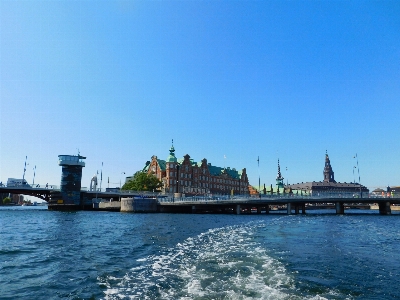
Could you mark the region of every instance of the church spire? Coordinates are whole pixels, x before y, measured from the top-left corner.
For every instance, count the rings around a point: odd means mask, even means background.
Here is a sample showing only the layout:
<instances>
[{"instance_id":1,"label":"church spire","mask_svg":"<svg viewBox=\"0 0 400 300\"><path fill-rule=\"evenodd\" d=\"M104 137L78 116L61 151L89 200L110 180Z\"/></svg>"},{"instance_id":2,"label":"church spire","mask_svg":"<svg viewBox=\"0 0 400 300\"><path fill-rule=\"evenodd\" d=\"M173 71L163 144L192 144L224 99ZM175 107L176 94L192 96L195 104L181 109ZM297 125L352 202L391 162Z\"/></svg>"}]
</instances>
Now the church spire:
<instances>
[{"instance_id":1,"label":"church spire","mask_svg":"<svg viewBox=\"0 0 400 300\"><path fill-rule=\"evenodd\" d=\"M336 182L334 179L334 173L331 166L329 157L326 149L325 161L325 165L323 173L324 175L324 182Z\"/></svg>"}]
</instances>

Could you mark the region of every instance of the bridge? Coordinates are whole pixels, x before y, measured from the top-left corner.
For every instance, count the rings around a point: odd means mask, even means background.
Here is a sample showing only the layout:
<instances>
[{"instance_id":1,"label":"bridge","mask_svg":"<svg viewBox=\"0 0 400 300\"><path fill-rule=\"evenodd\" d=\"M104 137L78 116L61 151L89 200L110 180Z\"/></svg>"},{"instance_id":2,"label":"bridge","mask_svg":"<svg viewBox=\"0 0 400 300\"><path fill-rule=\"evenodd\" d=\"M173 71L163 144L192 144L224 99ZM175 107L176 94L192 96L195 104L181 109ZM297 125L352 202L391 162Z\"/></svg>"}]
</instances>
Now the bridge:
<instances>
[{"instance_id":1,"label":"bridge","mask_svg":"<svg viewBox=\"0 0 400 300\"><path fill-rule=\"evenodd\" d=\"M102 201L110 203L114 202L113 208L119 207L122 211L123 199L131 208L123 211L135 211L135 207L141 207L141 211L152 212L176 212L191 213L195 212L208 213L234 213L238 214L251 212L268 213L276 208L285 209L289 214L302 212L303 215L306 210L321 205L325 207L329 206L335 209L337 214L343 214L346 207L353 207L363 205L369 208L370 204L376 204L379 208L379 214L390 214L392 204L400 205L400 198L365 198L341 197L337 194L318 197L308 195L284 194L248 196L230 196L210 195L187 197L181 194L166 194L132 191L121 191L117 189L103 191L97 188L97 176L92 179L95 189L89 191L81 187L82 169L85 165L85 157L79 155L59 155L59 164L62 168L60 188L53 185L41 185L29 186L24 179L19 181L26 184L7 186L0 185L0 193L22 194L36 197L48 201L50 210L96 210L96 204Z\"/></svg>"},{"instance_id":2,"label":"bridge","mask_svg":"<svg viewBox=\"0 0 400 300\"><path fill-rule=\"evenodd\" d=\"M283 194L279 196L273 195L249 196L240 195L232 196L225 195L181 197L175 197L174 194L167 194L137 191L120 191L116 189L112 191L106 191L98 189L93 191L88 191L84 188L80 191L81 197L81 205L68 205L60 201L60 189L54 185L37 185L33 187L29 186L15 186L11 187L3 186L0 187L0 193L22 194L37 197L49 203L49 209L56 210L94 210L94 203L101 201L114 202L120 202L122 198L139 199L152 199L156 201L157 207L157 212L174 213L232 213L236 214L257 213L268 213L277 209L284 210L289 214L305 214L307 210L319 208L334 208L337 214L344 214L346 208L365 208L369 209L371 205L377 205L379 209L379 213L383 215L391 214L392 205L400 205L400 198L360 198L327 196L323 197Z\"/></svg>"},{"instance_id":3,"label":"bridge","mask_svg":"<svg viewBox=\"0 0 400 300\"><path fill-rule=\"evenodd\" d=\"M232 213L237 214L256 213L260 214L263 213L267 214L275 210L284 210L288 214L298 214L300 213L305 214L307 210L321 208L331 208L335 210L337 214L344 214L346 208L359 208L370 209L370 205L377 205L380 214L385 215L391 214L393 204L400 205L400 198L357 198L329 197L291 196L274 197L267 195L262 195L262 197L220 197L206 198L208 197L181 198L175 199L170 197L158 199L158 212L165 212L200 213Z\"/></svg>"},{"instance_id":4,"label":"bridge","mask_svg":"<svg viewBox=\"0 0 400 300\"><path fill-rule=\"evenodd\" d=\"M58 185L51 185L47 184L45 185L37 184L33 186L31 185L24 185L12 186L0 185L0 194L18 194L37 197L47 202L51 203L54 199L58 197L61 190ZM146 192L125 190L119 191L119 189L115 189L111 191L107 191L107 189L99 189L88 191L87 188L82 188L80 191L81 195L85 196L91 200L96 198L103 199L107 199L118 200L123 197L155 197L160 195L160 193ZM92 202L90 200L90 205Z\"/></svg>"},{"instance_id":5,"label":"bridge","mask_svg":"<svg viewBox=\"0 0 400 300\"><path fill-rule=\"evenodd\" d=\"M57 186L49 185L40 185L38 184L34 186L25 185L13 186L9 187L5 186L4 185L0 186L0 194L8 194L6 193L15 194L19 194L37 197L48 202L50 200L50 196L51 192L57 189Z\"/></svg>"}]
</instances>

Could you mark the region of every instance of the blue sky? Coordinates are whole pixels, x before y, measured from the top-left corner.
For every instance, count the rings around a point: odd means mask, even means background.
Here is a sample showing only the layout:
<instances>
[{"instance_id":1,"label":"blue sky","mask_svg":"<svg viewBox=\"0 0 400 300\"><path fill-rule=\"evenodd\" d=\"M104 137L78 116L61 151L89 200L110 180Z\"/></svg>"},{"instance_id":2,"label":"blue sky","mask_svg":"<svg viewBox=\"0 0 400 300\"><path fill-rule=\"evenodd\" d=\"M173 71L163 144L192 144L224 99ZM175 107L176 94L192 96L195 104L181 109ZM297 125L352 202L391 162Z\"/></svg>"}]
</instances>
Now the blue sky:
<instances>
[{"instance_id":1,"label":"blue sky","mask_svg":"<svg viewBox=\"0 0 400 300\"><path fill-rule=\"evenodd\" d=\"M6 182L8 177L22 178L25 156L29 163L25 177L31 183L36 164L36 183L60 184L61 169L57 163L59 154L80 154L87 156L82 185L89 186L91 177L102 167L104 188L109 176L112 187L118 185L124 171L129 175L142 168L153 154L165 160L173 138L177 157L188 154L196 161L206 158L214 165L241 169L246 167L252 184L258 187L258 176L268 185L275 182L278 157L285 182L320 181L323 177L325 150L329 153L336 181L353 182L354 154L358 154L361 183L370 188L400 185L399 128L400 62L400 1L96 1L10 1L0 0L0 180Z\"/></svg>"}]
</instances>

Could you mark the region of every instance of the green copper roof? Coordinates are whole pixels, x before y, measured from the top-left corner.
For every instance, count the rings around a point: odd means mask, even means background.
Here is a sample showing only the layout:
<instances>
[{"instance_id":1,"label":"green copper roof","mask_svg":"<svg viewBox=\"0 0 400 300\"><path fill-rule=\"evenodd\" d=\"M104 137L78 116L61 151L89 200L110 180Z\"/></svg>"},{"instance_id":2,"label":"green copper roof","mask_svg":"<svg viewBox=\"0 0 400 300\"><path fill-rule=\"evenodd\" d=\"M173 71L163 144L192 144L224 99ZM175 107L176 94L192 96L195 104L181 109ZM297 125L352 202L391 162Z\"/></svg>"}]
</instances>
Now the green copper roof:
<instances>
[{"instance_id":1,"label":"green copper roof","mask_svg":"<svg viewBox=\"0 0 400 300\"><path fill-rule=\"evenodd\" d=\"M225 168L214 166L213 166L210 164L208 164L208 168L211 175L216 176L226 173L231 177L234 179L240 179L242 174L236 170L235 169Z\"/></svg>"},{"instance_id":2,"label":"green copper roof","mask_svg":"<svg viewBox=\"0 0 400 300\"><path fill-rule=\"evenodd\" d=\"M149 168L150 164L150 161L147 161L145 166L142 170L143 172L147 172Z\"/></svg>"},{"instance_id":3,"label":"green copper roof","mask_svg":"<svg viewBox=\"0 0 400 300\"><path fill-rule=\"evenodd\" d=\"M176 158L174 153L175 151L174 147L172 146L174 145L172 145L169 151L170 151L170 154L168 158L167 157L167 162L177 162L177 158Z\"/></svg>"},{"instance_id":4,"label":"green copper roof","mask_svg":"<svg viewBox=\"0 0 400 300\"><path fill-rule=\"evenodd\" d=\"M160 169L163 171L167 170L166 169L166 162L165 160L157 159L158 164Z\"/></svg>"}]
</instances>

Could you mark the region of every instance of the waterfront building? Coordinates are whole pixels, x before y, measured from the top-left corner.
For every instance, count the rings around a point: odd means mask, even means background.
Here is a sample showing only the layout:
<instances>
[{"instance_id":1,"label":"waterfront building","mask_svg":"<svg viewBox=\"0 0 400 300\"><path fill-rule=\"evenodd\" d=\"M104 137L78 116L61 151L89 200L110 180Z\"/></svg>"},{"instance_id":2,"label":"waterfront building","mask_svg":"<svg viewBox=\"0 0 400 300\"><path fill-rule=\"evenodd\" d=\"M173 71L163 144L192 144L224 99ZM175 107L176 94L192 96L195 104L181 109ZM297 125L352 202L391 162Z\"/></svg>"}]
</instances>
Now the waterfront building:
<instances>
[{"instance_id":1,"label":"waterfront building","mask_svg":"<svg viewBox=\"0 0 400 300\"><path fill-rule=\"evenodd\" d=\"M390 187L388 185L387 190L387 196L390 197L396 197L396 198L400 197L400 186L396 186Z\"/></svg>"},{"instance_id":2,"label":"waterfront building","mask_svg":"<svg viewBox=\"0 0 400 300\"><path fill-rule=\"evenodd\" d=\"M381 188L378 188L374 189L371 193L371 197L378 198L384 198L386 195L386 191Z\"/></svg>"},{"instance_id":3,"label":"waterfront building","mask_svg":"<svg viewBox=\"0 0 400 300\"><path fill-rule=\"evenodd\" d=\"M77 155L58 155L59 159L58 163L62 168L61 180L60 187L61 198L56 202L59 204L77 205L77 206L81 204L81 187L82 169L85 165L84 159L87 159L79 154Z\"/></svg>"},{"instance_id":4,"label":"waterfront building","mask_svg":"<svg viewBox=\"0 0 400 300\"><path fill-rule=\"evenodd\" d=\"M338 197L368 197L369 193L368 188L364 186L359 183L346 183L336 182L333 171L328 154L326 152L325 159L325 164L323 172L323 181L304 182L295 184L288 185L287 187L294 191L299 191L304 192L313 196L320 196L327 197L331 196Z\"/></svg>"},{"instance_id":5,"label":"waterfront building","mask_svg":"<svg viewBox=\"0 0 400 300\"><path fill-rule=\"evenodd\" d=\"M142 171L153 174L163 183L162 187L162 191L166 193L182 193L191 195L200 194L249 194L249 182L245 167L240 172L234 168L214 166L205 158L198 162L194 161L187 153L182 159L177 159L175 155L175 150L172 143L167 160L163 160L154 155L151 157L151 161L147 161L145 166ZM127 177L128 181L131 177Z\"/></svg>"}]
</instances>

